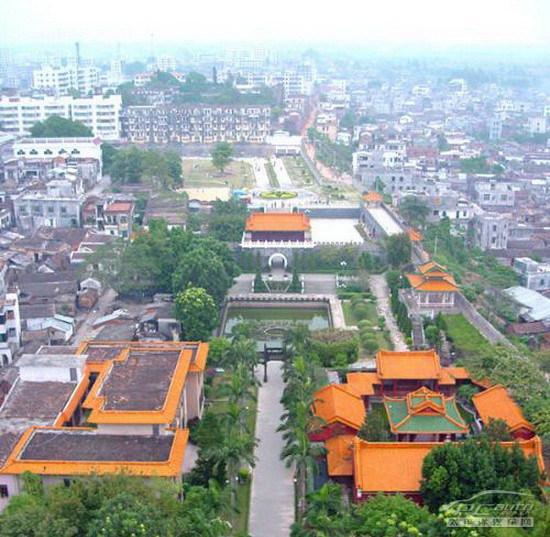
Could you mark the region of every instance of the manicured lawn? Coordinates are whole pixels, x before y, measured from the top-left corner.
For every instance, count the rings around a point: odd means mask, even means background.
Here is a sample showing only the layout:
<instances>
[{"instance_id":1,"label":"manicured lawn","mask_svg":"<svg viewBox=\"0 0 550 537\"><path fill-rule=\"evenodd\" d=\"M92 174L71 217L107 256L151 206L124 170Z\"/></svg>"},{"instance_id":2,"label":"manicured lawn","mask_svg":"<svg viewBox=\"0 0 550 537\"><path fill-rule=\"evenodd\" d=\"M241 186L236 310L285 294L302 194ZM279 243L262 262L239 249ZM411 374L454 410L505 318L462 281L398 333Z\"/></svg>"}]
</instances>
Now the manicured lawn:
<instances>
[{"instance_id":1,"label":"manicured lawn","mask_svg":"<svg viewBox=\"0 0 550 537\"><path fill-rule=\"evenodd\" d=\"M237 535L244 535L248 534L248 528L250 508L251 488L251 478L245 483L237 486L237 509L238 511L233 522L234 534Z\"/></svg>"},{"instance_id":2,"label":"manicured lawn","mask_svg":"<svg viewBox=\"0 0 550 537\"><path fill-rule=\"evenodd\" d=\"M277 176L272 164L268 161L266 161L264 165L268 176L269 182L271 187L275 188L279 188L280 186L279 182L278 181Z\"/></svg>"},{"instance_id":3,"label":"manicured lawn","mask_svg":"<svg viewBox=\"0 0 550 537\"><path fill-rule=\"evenodd\" d=\"M255 184L255 179L253 169L249 163L241 161L232 161L227 167L223 175L214 167L209 159L182 159L184 187L213 187L228 186L232 188L252 188Z\"/></svg>"},{"instance_id":4,"label":"manicured lawn","mask_svg":"<svg viewBox=\"0 0 550 537\"><path fill-rule=\"evenodd\" d=\"M282 159L286 169L291 179L297 186L310 185L314 182L314 178L305 163L302 157L283 157Z\"/></svg>"}]
</instances>

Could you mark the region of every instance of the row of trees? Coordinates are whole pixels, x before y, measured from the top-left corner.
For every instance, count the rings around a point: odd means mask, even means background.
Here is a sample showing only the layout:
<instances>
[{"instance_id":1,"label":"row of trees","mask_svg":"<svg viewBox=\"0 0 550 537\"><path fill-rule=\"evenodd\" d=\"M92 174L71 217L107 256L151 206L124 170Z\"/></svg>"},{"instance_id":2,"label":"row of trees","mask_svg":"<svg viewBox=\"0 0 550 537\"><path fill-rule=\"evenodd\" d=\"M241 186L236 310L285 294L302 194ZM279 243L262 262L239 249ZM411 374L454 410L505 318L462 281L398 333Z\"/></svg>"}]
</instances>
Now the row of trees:
<instances>
[{"instance_id":1,"label":"row of trees","mask_svg":"<svg viewBox=\"0 0 550 537\"><path fill-rule=\"evenodd\" d=\"M210 363L232 371L223 377L213 379L221 381L214 385L211 378L207 391L207 400L212 402L206 410L202 418L192 430L191 436L199 448L199 456L195 467L189 477L189 482L196 486L208 487L212 481L228 492L231 518L237 514L237 498L239 484L249 480L250 469L255 463L253 452L256 443L254 429L256 406L257 382L254 375L254 368L257 364L258 358L255 342L249 338L246 326L236 326L231 340L224 338L216 338L212 340L209 356Z\"/></svg>"}]
</instances>

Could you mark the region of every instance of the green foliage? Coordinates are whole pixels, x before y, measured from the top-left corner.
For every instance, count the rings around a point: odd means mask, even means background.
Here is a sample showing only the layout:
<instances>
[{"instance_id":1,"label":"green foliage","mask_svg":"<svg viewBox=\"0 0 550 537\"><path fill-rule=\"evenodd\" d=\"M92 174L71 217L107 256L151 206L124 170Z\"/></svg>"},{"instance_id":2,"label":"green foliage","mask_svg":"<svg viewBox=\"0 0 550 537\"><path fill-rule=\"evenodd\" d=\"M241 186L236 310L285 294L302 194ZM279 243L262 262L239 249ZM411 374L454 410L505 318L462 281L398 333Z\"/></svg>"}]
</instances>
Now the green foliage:
<instances>
[{"instance_id":1,"label":"green foliage","mask_svg":"<svg viewBox=\"0 0 550 537\"><path fill-rule=\"evenodd\" d=\"M102 161L102 168L104 174L110 174L111 167L114 161L117 151L115 147L111 144L107 143L101 143Z\"/></svg>"},{"instance_id":2,"label":"green foliage","mask_svg":"<svg viewBox=\"0 0 550 537\"><path fill-rule=\"evenodd\" d=\"M287 292L296 293L297 293L301 292L302 288L302 286L300 278L299 273L296 267L294 267L292 273L292 279L290 285L287 290Z\"/></svg>"},{"instance_id":3,"label":"green foliage","mask_svg":"<svg viewBox=\"0 0 550 537\"><path fill-rule=\"evenodd\" d=\"M309 140L315 143L316 150L315 157L325 165L334 168L341 173L351 173L352 169L352 157L354 149L352 145L348 146L332 142L327 135L318 131L313 127L308 129L308 136Z\"/></svg>"},{"instance_id":4,"label":"green foliage","mask_svg":"<svg viewBox=\"0 0 550 537\"><path fill-rule=\"evenodd\" d=\"M226 202L218 200L214 202L208 221L208 232L215 238L221 241L230 242L238 242L241 240L245 225L247 214L247 209L245 204L241 200L232 199Z\"/></svg>"},{"instance_id":5,"label":"green foliage","mask_svg":"<svg viewBox=\"0 0 550 537\"><path fill-rule=\"evenodd\" d=\"M386 245L388 262L392 267L397 268L410 263L412 247L410 239L408 235L404 233L390 236L386 240Z\"/></svg>"},{"instance_id":6,"label":"green foliage","mask_svg":"<svg viewBox=\"0 0 550 537\"><path fill-rule=\"evenodd\" d=\"M428 510L420 507L416 504L400 495L392 496L377 495L363 503L358 504L352 511L353 525L355 531L354 535L366 535L373 537L420 536L429 534L431 527L435 525L435 520Z\"/></svg>"},{"instance_id":7,"label":"green foliage","mask_svg":"<svg viewBox=\"0 0 550 537\"><path fill-rule=\"evenodd\" d=\"M259 268L256 272L253 284L254 288L254 293L264 293L269 292L269 291L263 279L261 270Z\"/></svg>"},{"instance_id":8,"label":"green foliage","mask_svg":"<svg viewBox=\"0 0 550 537\"><path fill-rule=\"evenodd\" d=\"M32 126L30 131L33 138L78 137L93 137L93 132L86 126L79 122L53 115L41 122L37 122Z\"/></svg>"},{"instance_id":9,"label":"green foliage","mask_svg":"<svg viewBox=\"0 0 550 537\"><path fill-rule=\"evenodd\" d=\"M175 296L175 313L176 317L182 324L182 332L185 340L196 341L205 341L209 340L218 321L218 310L212 297L203 288L195 287L189 287Z\"/></svg>"},{"instance_id":10,"label":"green foliage","mask_svg":"<svg viewBox=\"0 0 550 537\"><path fill-rule=\"evenodd\" d=\"M345 356L346 365L352 363L357 360L358 354L358 338L354 333L346 330L328 329L324 330L318 330L312 333L307 341L311 353L317 357L323 366L332 368L341 356Z\"/></svg>"},{"instance_id":11,"label":"green foliage","mask_svg":"<svg viewBox=\"0 0 550 537\"><path fill-rule=\"evenodd\" d=\"M185 487L184 491L167 480L149 480L119 475L76 479L67 487L62 484L47 487L42 494L30 494L25 492L13 498L7 508L0 516L0 536L5 537L89 537L101 535L117 537L146 536L165 536L182 537L190 535L207 535L211 537L221 537L230 535L229 526L219 518L220 502L219 494L213 488ZM183 493L183 499L178 501L178 493Z\"/></svg>"},{"instance_id":12,"label":"green foliage","mask_svg":"<svg viewBox=\"0 0 550 537\"><path fill-rule=\"evenodd\" d=\"M372 407L372 410L366 415L365 420L358 433L359 437L367 441L374 442L382 442L390 440L391 436L390 430L384 407L385 406L379 404Z\"/></svg>"},{"instance_id":13,"label":"green foliage","mask_svg":"<svg viewBox=\"0 0 550 537\"><path fill-rule=\"evenodd\" d=\"M336 272L346 270L353 270L357 268L360 252L356 246L321 246L302 255L295 253L294 260L294 264L299 272Z\"/></svg>"},{"instance_id":14,"label":"green foliage","mask_svg":"<svg viewBox=\"0 0 550 537\"><path fill-rule=\"evenodd\" d=\"M423 228L426 223L426 219L430 212L430 209L424 200L417 196L410 195L403 198L399 206L399 212L410 225Z\"/></svg>"},{"instance_id":15,"label":"green foliage","mask_svg":"<svg viewBox=\"0 0 550 537\"><path fill-rule=\"evenodd\" d=\"M488 440L492 442L505 441L509 441L513 440L511 435L509 431L509 426L504 420L500 419L496 419L490 418L488 423L483 430L483 434Z\"/></svg>"},{"instance_id":16,"label":"green foliage","mask_svg":"<svg viewBox=\"0 0 550 537\"><path fill-rule=\"evenodd\" d=\"M212 161L213 166L219 170L223 175L225 167L231 162L233 155L233 147L230 143L226 142L218 142L213 149L211 153Z\"/></svg>"},{"instance_id":17,"label":"green foliage","mask_svg":"<svg viewBox=\"0 0 550 537\"><path fill-rule=\"evenodd\" d=\"M218 301L222 299L238 270L233 254L225 244L210 237L202 237L176 228L169 230L165 222L160 220L149 222L149 232L142 232L130 243L123 241L115 241L101 248L89 258L90 265L99 267L93 272L103 283L112 287L120 294L127 297L141 297L150 296L158 292L179 292L189 285L203 288Z\"/></svg>"},{"instance_id":18,"label":"green foliage","mask_svg":"<svg viewBox=\"0 0 550 537\"><path fill-rule=\"evenodd\" d=\"M500 264L495 258L478 249L469 247L465 242L464 238L451 233L450 219L443 219L439 224L427 226L424 232L424 244L427 251L431 253L434 260L447 267L457 280L459 284L464 276L468 275L480 280L480 286L472 288L468 298L475 299L475 294L487 287L507 288L518 284L518 276L511 268Z\"/></svg>"},{"instance_id":19,"label":"green foliage","mask_svg":"<svg viewBox=\"0 0 550 537\"><path fill-rule=\"evenodd\" d=\"M498 174L502 173L504 169L501 165L495 164L491 166L489 165L485 156L481 156L479 157L474 157L465 159L461 159L460 164L460 168L461 172L465 173L478 174L485 174L489 173Z\"/></svg>"},{"instance_id":20,"label":"green foliage","mask_svg":"<svg viewBox=\"0 0 550 537\"><path fill-rule=\"evenodd\" d=\"M180 155L173 151L141 150L134 146L117 150L113 153L110 149L110 157L109 171L115 185L132 184L143 182L162 189L170 189L181 184L182 171Z\"/></svg>"},{"instance_id":21,"label":"green foliage","mask_svg":"<svg viewBox=\"0 0 550 537\"><path fill-rule=\"evenodd\" d=\"M461 315L445 315L445 319L447 337L451 340L461 363L466 367L474 378L481 379L487 378L495 384L501 383L510 390L514 398L522 408L528 420L534 424L539 434L550 432L550 413L548 409L548 400L550 400L550 388L542 370L535 359L514 348L507 348L492 345L480 335L478 331Z\"/></svg>"},{"instance_id":22,"label":"green foliage","mask_svg":"<svg viewBox=\"0 0 550 537\"><path fill-rule=\"evenodd\" d=\"M422 471L421 493L426 504L432 511L451 501L468 499L477 493L485 490L530 491L535 495L539 494L539 482L540 476L536 460L532 458L527 459L517 445L511 449L504 448L500 444L482 440L473 439L458 443L447 443L430 451L424 461ZM508 498L495 494L496 500L506 502Z\"/></svg>"}]
</instances>

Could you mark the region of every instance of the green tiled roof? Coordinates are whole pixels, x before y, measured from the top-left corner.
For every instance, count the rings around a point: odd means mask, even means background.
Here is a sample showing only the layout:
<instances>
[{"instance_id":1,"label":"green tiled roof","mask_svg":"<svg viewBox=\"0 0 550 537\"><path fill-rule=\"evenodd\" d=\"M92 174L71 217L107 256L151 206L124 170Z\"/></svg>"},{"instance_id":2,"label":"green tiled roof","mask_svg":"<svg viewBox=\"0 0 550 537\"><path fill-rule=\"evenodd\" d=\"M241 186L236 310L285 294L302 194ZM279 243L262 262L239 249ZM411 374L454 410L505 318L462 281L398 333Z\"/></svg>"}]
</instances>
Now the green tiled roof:
<instances>
[{"instance_id":1,"label":"green tiled roof","mask_svg":"<svg viewBox=\"0 0 550 537\"><path fill-rule=\"evenodd\" d=\"M406 399L397 399L385 400L384 403L390 424L393 429L400 433L433 433L437 432L446 433L462 433L467 426L456 406L454 398L445 400L445 414L411 414L409 418L403 422L409 414ZM441 404L441 398L438 402Z\"/></svg>"}]
</instances>

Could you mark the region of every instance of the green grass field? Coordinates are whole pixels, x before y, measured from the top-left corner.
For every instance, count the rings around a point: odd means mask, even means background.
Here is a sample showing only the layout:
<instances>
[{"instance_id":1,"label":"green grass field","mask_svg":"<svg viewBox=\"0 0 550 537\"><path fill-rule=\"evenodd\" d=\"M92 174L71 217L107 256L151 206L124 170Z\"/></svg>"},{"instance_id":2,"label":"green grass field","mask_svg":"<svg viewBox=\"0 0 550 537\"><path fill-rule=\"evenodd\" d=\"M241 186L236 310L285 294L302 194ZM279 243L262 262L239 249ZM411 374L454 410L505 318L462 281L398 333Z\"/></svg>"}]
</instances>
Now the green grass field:
<instances>
[{"instance_id":1,"label":"green grass field","mask_svg":"<svg viewBox=\"0 0 550 537\"><path fill-rule=\"evenodd\" d=\"M466 318L461 314L443 315L447 327L446 332L460 356L476 355L491 352L492 346Z\"/></svg>"},{"instance_id":2,"label":"green grass field","mask_svg":"<svg viewBox=\"0 0 550 537\"><path fill-rule=\"evenodd\" d=\"M184 159L182 161L184 187L192 188L203 187L219 187L228 186L232 188L252 188L255 184L255 179L252 167L249 163L241 161L232 161L227 167L223 175L214 167L209 159Z\"/></svg>"},{"instance_id":3,"label":"green grass field","mask_svg":"<svg viewBox=\"0 0 550 537\"><path fill-rule=\"evenodd\" d=\"M296 157L282 157L283 162L288 173L291 179L296 186L302 186L313 185L314 179L312 175L301 156Z\"/></svg>"}]
</instances>

